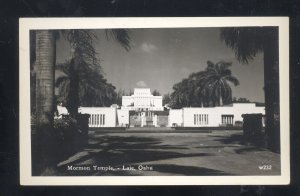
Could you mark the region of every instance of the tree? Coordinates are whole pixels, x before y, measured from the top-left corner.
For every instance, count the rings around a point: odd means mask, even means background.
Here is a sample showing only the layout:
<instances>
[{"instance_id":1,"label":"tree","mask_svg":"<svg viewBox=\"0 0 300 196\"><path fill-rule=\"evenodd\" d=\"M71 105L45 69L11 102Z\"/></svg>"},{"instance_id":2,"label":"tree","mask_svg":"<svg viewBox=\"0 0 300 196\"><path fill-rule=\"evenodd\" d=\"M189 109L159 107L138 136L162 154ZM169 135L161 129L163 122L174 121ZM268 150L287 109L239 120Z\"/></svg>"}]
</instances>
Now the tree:
<instances>
[{"instance_id":1,"label":"tree","mask_svg":"<svg viewBox=\"0 0 300 196\"><path fill-rule=\"evenodd\" d=\"M78 73L79 83L79 104L82 106L99 106L97 107L106 106L110 106L116 100L116 96L115 87L107 82L103 77L103 75L95 70L92 69L88 66L81 66ZM70 77L72 69L72 64L74 61L72 58L71 60L59 65L57 65L57 69L62 71L64 74L57 78L56 82L56 86L59 87L59 96L58 101L66 105L69 111L71 109L69 108L71 99L70 94Z\"/></svg>"},{"instance_id":2,"label":"tree","mask_svg":"<svg viewBox=\"0 0 300 196\"><path fill-rule=\"evenodd\" d=\"M211 105L213 106L231 103L231 99L232 93L230 83L234 84L235 86L239 84L239 82L236 77L232 76L231 71L229 68L231 65L231 63L221 61L216 64L209 61L207 62L208 66L205 70L190 74L188 78L183 79L180 83L175 84L173 87L173 91L171 94L171 98L170 105L172 108L193 107L206 107Z\"/></svg>"},{"instance_id":3,"label":"tree","mask_svg":"<svg viewBox=\"0 0 300 196\"><path fill-rule=\"evenodd\" d=\"M169 93L163 95L163 101L162 99L163 106L168 105L170 103L171 99L171 97Z\"/></svg>"},{"instance_id":4,"label":"tree","mask_svg":"<svg viewBox=\"0 0 300 196\"><path fill-rule=\"evenodd\" d=\"M79 74L80 70L80 67L89 67L96 71L101 71L99 61L96 56L96 52L93 46L93 41L96 37L91 30L81 30L75 29L77 30L69 30L66 34L67 40L70 42L73 55L72 57L73 61L70 65L70 71L69 80L70 78L68 105L67 105L70 116L76 118L78 112L79 102L79 82L80 78ZM130 48L130 38L127 31L123 29L114 29L112 30L107 30L105 31L107 39L114 39L124 47L128 51ZM108 85L109 89L103 89L107 92L109 92L109 96L111 95L110 92L112 85Z\"/></svg>"},{"instance_id":5,"label":"tree","mask_svg":"<svg viewBox=\"0 0 300 196\"><path fill-rule=\"evenodd\" d=\"M213 105L221 105L231 103L232 97L232 91L229 82L235 85L235 86L239 85L239 83L238 79L231 74L231 70L229 68L232 64L228 62L221 61L215 64L210 61L208 61L206 70L203 74L202 81L203 81L203 85L202 89L208 91L208 95L211 100L213 101Z\"/></svg>"},{"instance_id":6,"label":"tree","mask_svg":"<svg viewBox=\"0 0 300 196\"><path fill-rule=\"evenodd\" d=\"M190 98L191 90L189 89L192 89L189 85L190 82L189 79L183 79L182 81L178 83L173 86L173 91L171 94L171 100L170 104L172 108L179 108L191 106L189 104L191 103Z\"/></svg>"},{"instance_id":7,"label":"tree","mask_svg":"<svg viewBox=\"0 0 300 196\"><path fill-rule=\"evenodd\" d=\"M152 95L155 96L160 96L161 95L159 91L155 89L154 91L153 89Z\"/></svg>"},{"instance_id":8,"label":"tree","mask_svg":"<svg viewBox=\"0 0 300 196\"><path fill-rule=\"evenodd\" d=\"M54 99L54 80L56 48L56 40L58 37L58 31L40 30L35 33L36 40L35 49L35 61L31 60L36 74L36 123L38 132L44 132L40 134L40 139L37 139L39 145L38 149L41 149L41 152L36 154L42 155L41 159L49 159L45 163L51 167L53 167L55 161L49 153L53 153L50 143L53 128L54 106L55 108ZM71 116L76 117L78 111L79 95L79 83L78 68L84 64L92 65L96 65L98 61L96 59L95 51L92 44L93 36L87 31L69 30L67 35L67 39L71 44L73 51L74 60L70 69L71 74L70 75L70 98L69 107L71 108L70 112ZM130 40L126 30L115 29L117 30L107 30L107 35L108 39L113 38L119 41L124 46L127 51L130 48L129 41ZM111 84L108 88L112 88Z\"/></svg>"},{"instance_id":9,"label":"tree","mask_svg":"<svg viewBox=\"0 0 300 196\"><path fill-rule=\"evenodd\" d=\"M74 29L72 30L63 31L63 33L71 45L72 57L68 67L68 78L69 76L68 95L66 105L70 115L73 118L77 118L79 102L79 88L80 88L79 84L81 79L80 76L80 71L84 70L85 71L89 69L94 70L99 70L100 66L99 61L96 56L96 52L93 46L93 40L95 39L95 35L89 30L84 30Z\"/></svg>"},{"instance_id":10,"label":"tree","mask_svg":"<svg viewBox=\"0 0 300 196\"><path fill-rule=\"evenodd\" d=\"M200 107L209 107L213 102L209 96L209 89L205 87L206 78L207 74L205 69L204 71L200 71L195 73L193 73L188 77L194 82L192 82L194 90L193 97L194 97L193 101L195 102L193 106Z\"/></svg>"},{"instance_id":11,"label":"tree","mask_svg":"<svg viewBox=\"0 0 300 196\"><path fill-rule=\"evenodd\" d=\"M40 30L36 31L35 40L36 38L35 57L34 67L36 75L36 120L37 130L39 131L42 129L48 129L52 127L53 123L53 114L54 106L53 108L54 98L54 67L56 58L55 54L56 46L56 41L54 32L47 30Z\"/></svg>"},{"instance_id":12,"label":"tree","mask_svg":"<svg viewBox=\"0 0 300 196\"><path fill-rule=\"evenodd\" d=\"M279 84L278 49L278 27L237 27L235 28L222 28L220 35L221 39L225 42L226 45L233 49L237 58L240 62L247 63L255 57L258 52L263 52L264 56L264 75L266 112L266 126L267 144L269 148L274 151L280 151L280 140L279 117Z\"/></svg>"},{"instance_id":13,"label":"tree","mask_svg":"<svg viewBox=\"0 0 300 196\"><path fill-rule=\"evenodd\" d=\"M54 156L52 146L54 139L53 127L54 103L54 70L56 58L55 52L56 48L56 35L54 31L46 30L38 30L30 34L31 43L32 43L30 50L31 50L30 60L31 68L30 72L31 76L31 104L35 104L35 107L31 107L33 112L31 117L35 117L35 130L33 125L32 128L32 143L35 147L32 152L33 172L34 174L44 172L44 171L51 172L56 164Z\"/></svg>"}]
</instances>

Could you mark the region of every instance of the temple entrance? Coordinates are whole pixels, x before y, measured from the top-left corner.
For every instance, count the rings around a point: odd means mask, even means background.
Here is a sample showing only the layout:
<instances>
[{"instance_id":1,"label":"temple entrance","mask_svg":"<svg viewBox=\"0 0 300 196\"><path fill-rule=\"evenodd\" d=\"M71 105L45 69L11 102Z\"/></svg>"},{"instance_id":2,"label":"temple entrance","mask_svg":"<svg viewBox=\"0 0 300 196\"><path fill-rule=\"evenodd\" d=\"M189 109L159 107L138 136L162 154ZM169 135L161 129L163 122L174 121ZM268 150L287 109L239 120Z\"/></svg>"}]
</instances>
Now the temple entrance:
<instances>
[{"instance_id":1,"label":"temple entrance","mask_svg":"<svg viewBox=\"0 0 300 196\"><path fill-rule=\"evenodd\" d=\"M155 126L153 122L154 122L154 117L155 117L153 112L149 111L130 111L130 122L129 122L131 127L153 127Z\"/></svg>"}]
</instances>

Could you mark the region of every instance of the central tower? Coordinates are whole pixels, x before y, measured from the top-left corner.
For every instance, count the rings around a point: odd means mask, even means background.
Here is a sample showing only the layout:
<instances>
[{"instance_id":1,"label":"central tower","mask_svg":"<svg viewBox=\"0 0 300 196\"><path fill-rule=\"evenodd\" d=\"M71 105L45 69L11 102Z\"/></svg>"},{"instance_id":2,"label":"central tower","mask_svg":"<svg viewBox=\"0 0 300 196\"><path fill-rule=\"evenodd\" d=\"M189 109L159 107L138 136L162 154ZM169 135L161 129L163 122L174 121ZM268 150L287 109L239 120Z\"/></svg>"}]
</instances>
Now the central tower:
<instances>
[{"instance_id":1,"label":"central tower","mask_svg":"<svg viewBox=\"0 0 300 196\"><path fill-rule=\"evenodd\" d=\"M135 88L134 90L134 94L130 96L122 96L122 108L126 108L132 111L163 111L162 100L162 96L153 96L151 93L150 88Z\"/></svg>"}]
</instances>

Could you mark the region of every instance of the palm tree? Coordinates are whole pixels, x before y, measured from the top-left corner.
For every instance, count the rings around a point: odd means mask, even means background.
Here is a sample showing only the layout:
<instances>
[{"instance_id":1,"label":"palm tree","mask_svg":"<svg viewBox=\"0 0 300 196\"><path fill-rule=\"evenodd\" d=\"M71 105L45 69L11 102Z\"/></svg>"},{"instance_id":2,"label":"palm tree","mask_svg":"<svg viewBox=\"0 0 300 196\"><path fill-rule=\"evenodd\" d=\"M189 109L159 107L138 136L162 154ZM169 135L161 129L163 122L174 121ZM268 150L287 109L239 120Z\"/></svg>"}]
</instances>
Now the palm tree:
<instances>
[{"instance_id":1,"label":"palm tree","mask_svg":"<svg viewBox=\"0 0 300 196\"><path fill-rule=\"evenodd\" d=\"M32 152L33 166L33 173L39 173L43 171L53 171L55 161L51 147L54 137L52 129L53 128L54 98L54 68L56 57L55 53L56 45L56 35L54 31L46 30L39 30L31 34L31 52L33 52L30 57L31 71L31 96L35 95L32 100L32 104L35 104L35 107L31 107L35 112L35 128L36 132L33 131L32 143L35 147Z\"/></svg>"},{"instance_id":2,"label":"palm tree","mask_svg":"<svg viewBox=\"0 0 300 196\"><path fill-rule=\"evenodd\" d=\"M189 83L188 79L183 79L182 81L178 83L173 86L173 91L171 94L171 107L174 108L178 108L187 107L190 102L189 98L189 94L188 89L189 88L188 83Z\"/></svg>"},{"instance_id":3,"label":"palm tree","mask_svg":"<svg viewBox=\"0 0 300 196\"><path fill-rule=\"evenodd\" d=\"M266 124L267 144L270 149L274 151L280 151L280 141L279 118L279 90L278 51L278 27L237 27L235 28L222 28L220 35L221 39L224 40L225 44L234 50L236 55L237 59L241 62L247 63L255 57L258 52L263 52L264 56L264 84L266 111Z\"/></svg>"},{"instance_id":4,"label":"palm tree","mask_svg":"<svg viewBox=\"0 0 300 196\"><path fill-rule=\"evenodd\" d=\"M69 78L68 92L68 96L66 105L70 114L71 118L77 118L79 102L79 91L80 75L81 71L91 69L95 70L100 69L99 61L96 56L96 52L93 46L93 40L95 39L95 35L91 31L87 30L80 30L76 29L74 30L68 30L62 32L70 43L72 52L72 57L68 67L68 72L65 72Z\"/></svg>"},{"instance_id":5,"label":"palm tree","mask_svg":"<svg viewBox=\"0 0 300 196\"><path fill-rule=\"evenodd\" d=\"M231 102L232 98L232 91L229 82L235 85L235 86L239 85L239 83L238 79L231 74L231 70L229 68L232 64L228 62L221 61L215 64L210 61L208 61L206 71L202 74L201 81L203 82L202 87L202 92L204 91L208 92L209 99L210 98L213 102L213 106L227 104Z\"/></svg>"},{"instance_id":6,"label":"palm tree","mask_svg":"<svg viewBox=\"0 0 300 196\"><path fill-rule=\"evenodd\" d=\"M66 33L67 35L67 39L71 44L72 51L73 55L73 61L70 65L70 73L69 77L70 81L69 88L69 98L68 105L70 116L76 118L78 112L79 100L79 82L81 78L79 77L80 67L90 67L96 71L101 71L99 61L96 56L96 52L93 46L93 40L97 37L89 30L70 30ZM112 38L116 40L128 51L130 48L130 39L127 31L123 29L114 29L112 30L106 30L105 32L108 40ZM110 89L104 89L107 93L107 90L111 90L112 86L106 86ZM109 96L112 96L111 93L108 93Z\"/></svg>"},{"instance_id":7,"label":"palm tree","mask_svg":"<svg viewBox=\"0 0 300 196\"><path fill-rule=\"evenodd\" d=\"M53 126L54 96L54 81L56 53L56 49L57 31L44 30L40 30L35 32L35 61L31 60L32 67L34 67L36 78L36 123L38 132L43 132L40 138L45 140L50 139ZM71 97L75 98L71 101L72 113L75 117L77 113L79 99L78 92L79 85L78 84L78 68L84 63L96 65L97 63L94 50L91 43L92 43L93 36L87 33L80 34L75 30L67 36L74 50L74 57L73 68L71 76L73 82L70 82L70 88L74 96ZM114 30L107 30L107 38L114 38L120 42L122 46L124 46L126 50L130 49L129 41L130 40L126 30L121 30L118 29ZM51 150L41 150L43 157L40 159L46 159L52 157L47 155ZM46 164L53 166L53 164L46 160ZM42 141L38 143L42 144L39 148L44 146ZM45 148L51 147L47 144ZM81 37L81 34L83 39L76 39Z\"/></svg>"},{"instance_id":8,"label":"palm tree","mask_svg":"<svg viewBox=\"0 0 300 196\"><path fill-rule=\"evenodd\" d=\"M87 66L81 66L78 73L79 83L79 104L82 106L109 106L113 103L116 98L115 87L107 82L103 77L103 75ZM57 78L55 85L59 88L59 96L58 101L65 104L69 112L72 108L70 107L72 99L70 91L71 75L73 74L72 63L75 61L72 59L62 64L57 65L57 69L63 72L63 75Z\"/></svg>"},{"instance_id":9,"label":"palm tree","mask_svg":"<svg viewBox=\"0 0 300 196\"><path fill-rule=\"evenodd\" d=\"M229 68L231 65L231 63L221 61L215 64L208 60L206 70L190 74L188 78L183 79L182 81L178 83L173 86L173 91L171 94L170 107L174 108L191 107L206 107L212 104L213 106L226 104L231 103L232 92L231 87L229 84L230 83L234 84L235 86L239 85L238 79L231 74L231 70Z\"/></svg>"},{"instance_id":10,"label":"palm tree","mask_svg":"<svg viewBox=\"0 0 300 196\"><path fill-rule=\"evenodd\" d=\"M206 71L198 71L200 72L192 73L189 77L189 78L191 81L190 83L192 84L194 89L193 96L194 97L193 101L195 102L194 105L195 106L200 107L198 106L204 107L209 106L209 99L210 101L208 90L205 88L204 87L206 76Z\"/></svg>"},{"instance_id":11,"label":"palm tree","mask_svg":"<svg viewBox=\"0 0 300 196\"><path fill-rule=\"evenodd\" d=\"M35 40L36 38L35 45L35 58L34 67L36 75L36 120L37 130L48 127L52 127L53 123L54 86L54 68L56 56L55 55L56 44L56 40L54 32L47 30L40 30L36 31Z\"/></svg>"}]
</instances>

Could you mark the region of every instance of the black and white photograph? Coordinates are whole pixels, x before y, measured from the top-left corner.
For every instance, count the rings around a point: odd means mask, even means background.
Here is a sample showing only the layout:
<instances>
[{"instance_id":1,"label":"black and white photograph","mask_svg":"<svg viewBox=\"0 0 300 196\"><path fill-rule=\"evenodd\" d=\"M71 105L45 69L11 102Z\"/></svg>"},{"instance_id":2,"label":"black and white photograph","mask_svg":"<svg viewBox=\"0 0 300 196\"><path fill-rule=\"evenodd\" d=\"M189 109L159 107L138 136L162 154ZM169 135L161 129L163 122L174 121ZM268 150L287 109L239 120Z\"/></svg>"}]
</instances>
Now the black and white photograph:
<instances>
[{"instance_id":1,"label":"black and white photograph","mask_svg":"<svg viewBox=\"0 0 300 196\"><path fill-rule=\"evenodd\" d=\"M231 18L214 18L65 18L20 18L20 121L20 170L21 185L149 185L165 184L169 185L234 184L289 184L289 120L289 100L288 17L241 17Z\"/></svg>"}]
</instances>

